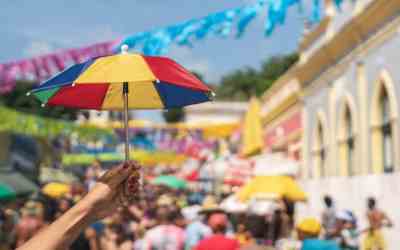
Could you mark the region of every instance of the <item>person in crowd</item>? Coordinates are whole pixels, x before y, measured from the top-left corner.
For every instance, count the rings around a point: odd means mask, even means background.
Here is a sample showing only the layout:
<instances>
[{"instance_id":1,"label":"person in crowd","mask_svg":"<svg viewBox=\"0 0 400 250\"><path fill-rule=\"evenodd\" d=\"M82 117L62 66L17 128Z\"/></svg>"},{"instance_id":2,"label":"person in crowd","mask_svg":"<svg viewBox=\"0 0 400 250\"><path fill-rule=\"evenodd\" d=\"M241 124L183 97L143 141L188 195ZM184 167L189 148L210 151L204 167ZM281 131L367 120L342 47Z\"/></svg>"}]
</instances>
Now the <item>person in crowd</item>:
<instances>
[{"instance_id":1,"label":"person in crowd","mask_svg":"<svg viewBox=\"0 0 400 250\"><path fill-rule=\"evenodd\" d=\"M108 225L107 225L102 236L100 240L101 250L131 250L133 247L133 243L125 233L123 227L123 225L119 223L114 223L112 222Z\"/></svg>"},{"instance_id":2,"label":"person in crowd","mask_svg":"<svg viewBox=\"0 0 400 250\"><path fill-rule=\"evenodd\" d=\"M139 186L139 176L136 174L140 167L136 162L128 161L120 165L112 168L103 175L86 196L64 214L51 224L39 232L29 240L17 248L19 250L49 250L68 249L74 240L79 236L82 231L94 222L104 218L115 212L118 207L128 205L130 201L135 200Z\"/></svg>"},{"instance_id":3,"label":"person in crowd","mask_svg":"<svg viewBox=\"0 0 400 250\"><path fill-rule=\"evenodd\" d=\"M57 201L57 210L55 216L57 218L61 216L63 214L68 210L70 209L72 205L72 201L66 198L62 198Z\"/></svg>"},{"instance_id":4,"label":"person in crowd","mask_svg":"<svg viewBox=\"0 0 400 250\"><path fill-rule=\"evenodd\" d=\"M281 239L286 238L289 236L290 232L290 219L286 211L285 203L282 201L280 201L277 206L273 213L272 219L270 224L272 235L272 244L275 245L275 243Z\"/></svg>"},{"instance_id":5,"label":"person in crowd","mask_svg":"<svg viewBox=\"0 0 400 250\"><path fill-rule=\"evenodd\" d=\"M298 238L301 242L302 246L301 245L301 250L340 250L338 244L334 241L322 239L319 238L321 230L321 224L316 219L312 218L307 218L302 220L298 223L296 227Z\"/></svg>"},{"instance_id":6,"label":"person in crowd","mask_svg":"<svg viewBox=\"0 0 400 250\"><path fill-rule=\"evenodd\" d=\"M22 216L17 225L16 230L16 246L18 247L22 245L26 242L42 229L45 225L42 214L41 207L37 202L31 200L26 202L24 206L21 210Z\"/></svg>"},{"instance_id":7,"label":"person in crowd","mask_svg":"<svg viewBox=\"0 0 400 250\"><path fill-rule=\"evenodd\" d=\"M184 248L185 235L183 229L175 225L175 220L178 215L177 211L172 211L165 206L160 206L157 211L157 226L154 227L146 232L144 239L144 250L183 250Z\"/></svg>"},{"instance_id":8,"label":"person in crowd","mask_svg":"<svg viewBox=\"0 0 400 250\"><path fill-rule=\"evenodd\" d=\"M143 226L138 225L135 229L134 232L135 240L133 244L133 250L143 250L144 248L144 242L145 230Z\"/></svg>"},{"instance_id":9,"label":"person in crowd","mask_svg":"<svg viewBox=\"0 0 400 250\"><path fill-rule=\"evenodd\" d=\"M386 243L384 237L382 233L382 227L392 227L393 225L392 221L386 214L386 213L378 208L377 207L375 198L369 197L367 200L367 214L366 214L369 224L369 229L367 230L367 234L364 240L363 245L363 249L367 250L371 250L375 249L382 250L386 249Z\"/></svg>"},{"instance_id":10,"label":"person in crowd","mask_svg":"<svg viewBox=\"0 0 400 250\"><path fill-rule=\"evenodd\" d=\"M357 230L357 223L356 219L354 215L351 211L345 210L337 213L337 230L338 234L337 241L340 246L342 250L358 250L359 248L359 233Z\"/></svg>"},{"instance_id":11,"label":"person in crowd","mask_svg":"<svg viewBox=\"0 0 400 250\"><path fill-rule=\"evenodd\" d=\"M198 206L190 209L193 211L188 211L188 209L184 209L183 211L186 216L189 223L186 227L185 230L185 250L190 250L195 246L197 245L199 241L210 235L211 235L212 232L210 227L205 223L207 216L203 214L199 214L199 212L201 208Z\"/></svg>"},{"instance_id":12,"label":"person in crowd","mask_svg":"<svg viewBox=\"0 0 400 250\"><path fill-rule=\"evenodd\" d=\"M242 246L246 245L250 243L252 239L251 234L247 229L245 225L246 224L241 223L239 224L238 224L235 236L235 238L239 243Z\"/></svg>"},{"instance_id":13,"label":"person in crowd","mask_svg":"<svg viewBox=\"0 0 400 250\"><path fill-rule=\"evenodd\" d=\"M265 244L265 239L267 238L268 232L268 225L265 216L260 216L260 215L252 213L248 215L246 219L247 223L247 228L249 228L249 230L254 239L260 244Z\"/></svg>"},{"instance_id":14,"label":"person in crowd","mask_svg":"<svg viewBox=\"0 0 400 250\"><path fill-rule=\"evenodd\" d=\"M322 217L321 219L323 231L323 235L325 239L331 239L335 233L336 227L336 211L333 200L329 195L325 195L323 199L325 206L325 208L322 213Z\"/></svg>"},{"instance_id":15,"label":"person in crowd","mask_svg":"<svg viewBox=\"0 0 400 250\"><path fill-rule=\"evenodd\" d=\"M200 241L194 249L197 250L236 250L240 249L240 244L236 239L228 238L225 234L227 229L228 223L228 219L225 213L215 213L210 216L208 220L208 224L212 230L212 235L209 236Z\"/></svg>"},{"instance_id":16,"label":"person in crowd","mask_svg":"<svg viewBox=\"0 0 400 250\"><path fill-rule=\"evenodd\" d=\"M15 248L16 238L16 226L18 222L19 217L16 211L10 207L7 207L3 209L0 209L0 250L10 250Z\"/></svg>"}]
</instances>

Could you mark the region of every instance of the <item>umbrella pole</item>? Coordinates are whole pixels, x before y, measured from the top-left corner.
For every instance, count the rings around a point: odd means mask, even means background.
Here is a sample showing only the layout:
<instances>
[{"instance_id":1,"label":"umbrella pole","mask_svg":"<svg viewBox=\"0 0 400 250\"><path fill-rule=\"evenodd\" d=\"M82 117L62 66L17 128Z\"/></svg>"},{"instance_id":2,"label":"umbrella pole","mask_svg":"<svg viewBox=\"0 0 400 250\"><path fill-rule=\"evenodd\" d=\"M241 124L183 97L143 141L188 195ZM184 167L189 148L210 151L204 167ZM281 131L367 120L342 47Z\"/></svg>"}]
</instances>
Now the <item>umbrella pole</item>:
<instances>
[{"instance_id":1,"label":"umbrella pole","mask_svg":"<svg viewBox=\"0 0 400 250\"><path fill-rule=\"evenodd\" d=\"M129 136L128 117L128 93L129 91L128 86L128 82L124 82L123 85L123 89L124 107L124 119L125 145L125 161L128 161L129 159Z\"/></svg>"}]
</instances>

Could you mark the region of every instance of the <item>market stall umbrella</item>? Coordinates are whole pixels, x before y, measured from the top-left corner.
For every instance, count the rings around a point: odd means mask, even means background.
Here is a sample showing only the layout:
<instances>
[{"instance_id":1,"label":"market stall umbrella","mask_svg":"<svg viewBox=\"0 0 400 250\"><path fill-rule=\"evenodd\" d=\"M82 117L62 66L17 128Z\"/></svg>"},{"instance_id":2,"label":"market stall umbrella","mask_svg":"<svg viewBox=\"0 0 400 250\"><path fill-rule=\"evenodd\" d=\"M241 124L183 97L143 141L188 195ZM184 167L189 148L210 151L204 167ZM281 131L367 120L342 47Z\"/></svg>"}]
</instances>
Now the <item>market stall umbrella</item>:
<instances>
[{"instance_id":1,"label":"market stall umbrella","mask_svg":"<svg viewBox=\"0 0 400 250\"><path fill-rule=\"evenodd\" d=\"M241 151L241 156L250 156L259 153L263 147L262 124L260 103L256 97L251 98L248 110L245 116L243 131L243 139Z\"/></svg>"},{"instance_id":2,"label":"market stall umbrella","mask_svg":"<svg viewBox=\"0 0 400 250\"><path fill-rule=\"evenodd\" d=\"M69 193L71 188L69 185L62 183L53 182L47 184L42 188L42 192L50 197L55 198L60 198L64 196Z\"/></svg>"},{"instance_id":3,"label":"market stall umbrella","mask_svg":"<svg viewBox=\"0 0 400 250\"><path fill-rule=\"evenodd\" d=\"M72 173L67 172L63 169L58 169L42 167L41 169L39 178L41 183L58 182L72 184L70 183L78 182L79 179Z\"/></svg>"},{"instance_id":4,"label":"market stall umbrella","mask_svg":"<svg viewBox=\"0 0 400 250\"><path fill-rule=\"evenodd\" d=\"M247 201L254 197L265 194L271 194L279 196L281 198L286 198L292 201L304 201L308 198L305 193L293 178L286 176L256 176L238 191L237 196L242 201Z\"/></svg>"},{"instance_id":5,"label":"market stall umbrella","mask_svg":"<svg viewBox=\"0 0 400 250\"><path fill-rule=\"evenodd\" d=\"M7 185L0 183L0 201L7 201L12 200L16 198L16 193L12 188Z\"/></svg>"},{"instance_id":6,"label":"market stall umbrella","mask_svg":"<svg viewBox=\"0 0 400 250\"><path fill-rule=\"evenodd\" d=\"M15 191L17 196L20 196L29 195L37 191L38 191L38 186L18 172L8 171L4 171L6 172L0 172L0 183L4 184L10 187Z\"/></svg>"},{"instance_id":7,"label":"market stall umbrella","mask_svg":"<svg viewBox=\"0 0 400 250\"><path fill-rule=\"evenodd\" d=\"M127 53L128 47L123 45L121 54L95 58L89 60L83 63L74 65L38 86L30 92L41 101L43 105L68 107L85 109L106 110L117 110L124 111L125 145L125 159L128 160L129 156L128 131L128 109L164 109L180 107L210 101L211 90L187 70L172 60L164 57L153 57Z\"/></svg>"},{"instance_id":8,"label":"market stall umbrella","mask_svg":"<svg viewBox=\"0 0 400 250\"><path fill-rule=\"evenodd\" d=\"M183 180L176 177L172 175L164 175L156 178L152 181L152 184L160 185L164 185L174 189L182 189L186 188L187 184L186 181Z\"/></svg>"}]
</instances>

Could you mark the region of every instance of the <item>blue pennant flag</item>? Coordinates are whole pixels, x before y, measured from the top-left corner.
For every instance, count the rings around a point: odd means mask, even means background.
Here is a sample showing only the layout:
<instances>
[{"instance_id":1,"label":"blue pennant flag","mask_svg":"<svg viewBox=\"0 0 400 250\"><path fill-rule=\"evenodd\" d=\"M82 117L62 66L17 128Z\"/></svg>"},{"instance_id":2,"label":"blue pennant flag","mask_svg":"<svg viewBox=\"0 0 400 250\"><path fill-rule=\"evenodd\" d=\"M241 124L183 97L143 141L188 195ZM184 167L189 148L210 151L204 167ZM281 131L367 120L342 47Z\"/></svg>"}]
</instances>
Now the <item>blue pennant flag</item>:
<instances>
[{"instance_id":1,"label":"blue pennant flag","mask_svg":"<svg viewBox=\"0 0 400 250\"><path fill-rule=\"evenodd\" d=\"M322 16L321 11L320 0L313 0L312 12L311 17L311 21L312 23L316 23L320 21Z\"/></svg>"},{"instance_id":2,"label":"blue pennant flag","mask_svg":"<svg viewBox=\"0 0 400 250\"><path fill-rule=\"evenodd\" d=\"M237 24L237 32L236 37L239 38L243 35L246 29L252 20L257 17L258 13L260 10L260 4L254 4L256 5L248 6L247 6L241 9L238 15L239 16L239 20Z\"/></svg>"},{"instance_id":3,"label":"blue pennant flag","mask_svg":"<svg viewBox=\"0 0 400 250\"><path fill-rule=\"evenodd\" d=\"M118 48L123 44L127 44L131 48L141 49L145 55L158 55L166 53L169 47L172 43L182 46L187 46L192 47L192 40L201 40L212 34L223 37L226 37L230 35L235 25L237 30L236 37L239 38L243 35L249 25L265 7L266 15L264 26L264 32L266 36L270 36L277 26L284 24L288 9L295 4L299 4L299 10L302 10L302 0L258 0L256 3L238 8L223 11L211 14L205 17L197 19L193 19L182 23L147 32L142 32L129 36L122 40ZM312 9L310 18L313 23L320 22L322 14L321 5L321 0L312 0ZM344 0L334 0L338 9Z\"/></svg>"}]
</instances>

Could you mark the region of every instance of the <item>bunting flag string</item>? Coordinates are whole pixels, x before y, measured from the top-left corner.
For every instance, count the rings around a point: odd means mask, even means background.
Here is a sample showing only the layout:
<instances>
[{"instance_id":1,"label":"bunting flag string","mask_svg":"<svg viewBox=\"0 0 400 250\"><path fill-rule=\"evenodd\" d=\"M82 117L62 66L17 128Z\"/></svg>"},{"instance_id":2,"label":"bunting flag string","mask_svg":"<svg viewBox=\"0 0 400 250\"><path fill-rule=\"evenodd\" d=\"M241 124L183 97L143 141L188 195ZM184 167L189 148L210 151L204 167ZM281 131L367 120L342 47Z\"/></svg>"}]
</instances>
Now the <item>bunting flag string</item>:
<instances>
[{"instance_id":1,"label":"bunting flag string","mask_svg":"<svg viewBox=\"0 0 400 250\"><path fill-rule=\"evenodd\" d=\"M32 136L51 137L63 134L65 135L75 133L84 141L88 141L106 137L113 137L113 131L110 129L99 128L94 126L78 125L72 122L40 117L41 116L32 115L20 112L4 107L0 107L0 131L12 131L12 132L24 134Z\"/></svg>"},{"instance_id":2,"label":"bunting flag string","mask_svg":"<svg viewBox=\"0 0 400 250\"><path fill-rule=\"evenodd\" d=\"M302 0L259 0L252 4L211 14L202 18L193 19L167 27L155 29L150 31L137 33L124 38L100 43L81 48L69 49L63 50L53 53L32 58L6 63L0 64L0 94L12 91L15 85L17 79L27 79L35 82L39 82L44 80L55 73L63 70L67 66L73 63L79 63L92 57L97 57L117 53L122 44L128 45L130 49L134 49L148 55L159 55L167 53L171 44L182 46L192 47L194 41L202 40L211 35L215 35L219 37L227 37L232 34L237 38L242 37L250 23L261 13L265 12L264 31L265 36L270 36L277 26L284 24L288 9L292 6L298 4L301 8ZM310 18L314 23L320 21L321 17L321 0L307 0L312 2L312 8ZM338 9L344 0L334 0Z\"/></svg>"}]
</instances>

